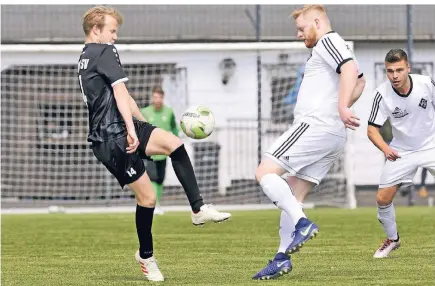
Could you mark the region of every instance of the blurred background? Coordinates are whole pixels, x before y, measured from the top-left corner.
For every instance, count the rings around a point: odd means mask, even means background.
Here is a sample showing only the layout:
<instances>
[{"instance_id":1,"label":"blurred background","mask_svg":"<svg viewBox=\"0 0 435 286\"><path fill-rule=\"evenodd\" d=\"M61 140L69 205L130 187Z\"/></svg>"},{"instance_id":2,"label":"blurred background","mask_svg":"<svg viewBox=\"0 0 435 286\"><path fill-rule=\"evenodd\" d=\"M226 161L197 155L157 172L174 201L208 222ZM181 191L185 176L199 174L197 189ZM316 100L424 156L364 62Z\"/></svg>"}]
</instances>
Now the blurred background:
<instances>
[{"instance_id":1,"label":"blurred background","mask_svg":"<svg viewBox=\"0 0 435 286\"><path fill-rule=\"evenodd\" d=\"M212 108L216 121L216 131L204 141L191 140L181 134L191 156L204 198L219 204L269 204L253 178L261 154L292 122L298 87L309 52L296 38L296 27L288 15L299 6L287 5L200 5L114 5L125 16L117 44L121 60L130 80L126 85L140 107L149 106L152 87L162 86L166 93L165 102L174 108L177 121L188 106L202 104ZM1 12L1 128L1 180L2 207L62 205L101 205L108 206L131 205L133 199L128 188L120 190L116 181L95 159L87 143L87 112L77 80L77 61L85 38L81 27L83 15L92 5L1 5ZM312 204L345 207L375 205L375 193L384 161L383 154L375 148L365 135L375 87L386 79L383 61L386 53L393 48L402 48L408 52L413 72L434 77L435 45L435 5L326 5L332 26L352 47L367 81L364 93L353 109L361 119L361 126L356 132L350 132L346 151L319 187L315 189L309 199ZM421 169L414 179L415 187L402 191L395 204L432 204L434 192L434 179L429 173L425 179L426 189L421 188ZM186 204L186 199L169 163L162 202L163 206ZM391 135L388 125L382 130L387 141Z\"/></svg>"}]
</instances>

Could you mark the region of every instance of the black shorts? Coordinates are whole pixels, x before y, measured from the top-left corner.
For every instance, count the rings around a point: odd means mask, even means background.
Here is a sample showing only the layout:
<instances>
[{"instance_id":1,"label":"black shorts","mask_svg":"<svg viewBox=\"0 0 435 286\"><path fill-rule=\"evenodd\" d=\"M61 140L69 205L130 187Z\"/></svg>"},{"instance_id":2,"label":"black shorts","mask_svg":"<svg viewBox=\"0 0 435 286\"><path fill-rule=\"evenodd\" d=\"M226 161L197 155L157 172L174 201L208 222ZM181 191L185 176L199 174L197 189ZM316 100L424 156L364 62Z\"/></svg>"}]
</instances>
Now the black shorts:
<instances>
[{"instance_id":1,"label":"black shorts","mask_svg":"<svg viewBox=\"0 0 435 286\"><path fill-rule=\"evenodd\" d=\"M134 123L139 142L139 145L135 153L128 154L126 150L128 145L126 136L121 137L107 142L92 142L92 149L95 156L116 178L122 188L127 185L136 181L145 173L145 167L143 159L151 159L145 154L146 147L152 132L156 127L146 122L136 121Z\"/></svg>"}]
</instances>

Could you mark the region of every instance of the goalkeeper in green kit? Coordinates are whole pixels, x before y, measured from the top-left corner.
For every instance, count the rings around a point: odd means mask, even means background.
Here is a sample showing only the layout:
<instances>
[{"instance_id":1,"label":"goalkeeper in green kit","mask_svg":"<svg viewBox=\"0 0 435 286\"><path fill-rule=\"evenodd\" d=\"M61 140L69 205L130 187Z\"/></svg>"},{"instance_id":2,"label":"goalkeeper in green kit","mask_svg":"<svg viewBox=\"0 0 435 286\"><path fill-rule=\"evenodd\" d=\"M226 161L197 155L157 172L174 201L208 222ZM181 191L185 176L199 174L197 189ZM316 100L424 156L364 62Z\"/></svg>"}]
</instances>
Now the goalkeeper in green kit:
<instances>
[{"instance_id":1,"label":"goalkeeper in green kit","mask_svg":"<svg viewBox=\"0 0 435 286\"><path fill-rule=\"evenodd\" d=\"M151 124L166 131L171 132L178 137L178 129L173 109L164 104L164 92L162 88L158 87L154 87L152 91L152 104L144 108L139 109L147 121ZM160 206L160 201L163 190L163 182L165 178L167 160L165 155L155 155L150 158L154 161L147 161L147 171L156 194L156 207L154 213L162 215L164 213Z\"/></svg>"}]
</instances>

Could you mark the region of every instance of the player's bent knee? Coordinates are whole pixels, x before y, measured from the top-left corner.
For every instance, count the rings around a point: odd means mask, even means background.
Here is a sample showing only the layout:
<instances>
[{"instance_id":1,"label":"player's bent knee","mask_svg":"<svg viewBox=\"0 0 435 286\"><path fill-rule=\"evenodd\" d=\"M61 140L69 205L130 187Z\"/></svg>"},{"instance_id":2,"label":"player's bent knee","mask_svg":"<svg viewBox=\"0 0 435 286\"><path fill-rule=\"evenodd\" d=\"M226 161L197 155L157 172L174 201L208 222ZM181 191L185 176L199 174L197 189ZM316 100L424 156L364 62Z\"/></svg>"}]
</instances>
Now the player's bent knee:
<instances>
[{"instance_id":1,"label":"player's bent knee","mask_svg":"<svg viewBox=\"0 0 435 286\"><path fill-rule=\"evenodd\" d=\"M262 165L261 163L257 168L255 173L255 177L258 182L260 182L263 176L267 174L266 170L265 169Z\"/></svg>"},{"instance_id":2,"label":"player's bent knee","mask_svg":"<svg viewBox=\"0 0 435 286\"><path fill-rule=\"evenodd\" d=\"M168 156L175 150L182 145L181 139L173 134L161 129L156 128L152 133L145 150L146 155L150 156L153 155L164 155Z\"/></svg>"},{"instance_id":3,"label":"player's bent knee","mask_svg":"<svg viewBox=\"0 0 435 286\"><path fill-rule=\"evenodd\" d=\"M396 191L392 188L385 188L383 189L379 189L377 193L377 204L381 206L384 206L390 204L393 200L395 192Z\"/></svg>"},{"instance_id":4,"label":"player's bent knee","mask_svg":"<svg viewBox=\"0 0 435 286\"><path fill-rule=\"evenodd\" d=\"M162 144L165 150L166 151L164 155L169 155L174 151L179 148L183 144L180 138L171 133L165 131L166 133L166 135Z\"/></svg>"},{"instance_id":5,"label":"player's bent knee","mask_svg":"<svg viewBox=\"0 0 435 286\"><path fill-rule=\"evenodd\" d=\"M268 175L269 174L275 174L275 172L262 163L257 167L256 171L255 176L258 182L260 182L264 176Z\"/></svg>"},{"instance_id":6,"label":"player's bent knee","mask_svg":"<svg viewBox=\"0 0 435 286\"><path fill-rule=\"evenodd\" d=\"M285 170L280 166L273 161L267 158L265 158L256 169L255 176L258 182L260 182L263 177L268 174L276 174L280 176L284 174Z\"/></svg>"},{"instance_id":7,"label":"player's bent knee","mask_svg":"<svg viewBox=\"0 0 435 286\"><path fill-rule=\"evenodd\" d=\"M169 153L168 155L177 149L183 144L180 138L176 136L171 134L172 136L172 137L169 143Z\"/></svg>"}]
</instances>

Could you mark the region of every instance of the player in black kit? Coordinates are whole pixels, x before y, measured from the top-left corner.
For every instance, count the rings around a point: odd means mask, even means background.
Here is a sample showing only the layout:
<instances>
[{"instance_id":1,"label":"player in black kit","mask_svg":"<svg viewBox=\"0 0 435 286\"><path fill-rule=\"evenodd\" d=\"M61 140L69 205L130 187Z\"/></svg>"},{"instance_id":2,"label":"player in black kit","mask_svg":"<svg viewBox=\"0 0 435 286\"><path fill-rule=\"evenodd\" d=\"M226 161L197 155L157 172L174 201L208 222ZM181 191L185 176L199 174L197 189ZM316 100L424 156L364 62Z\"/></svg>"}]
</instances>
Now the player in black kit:
<instances>
[{"instance_id":1,"label":"player in black kit","mask_svg":"<svg viewBox=\"0 0 435 286\"><path fill-rule=\"evenodd\" d=\"M135 194L137 204L136 213L136 225L139 242L139 249L136 253L136 259L140 264L143 273L148 280L155 281L164 281L153 254L153 243L151 230L156 197L142 159L148 158L152 155L166 155L170 157L176 175L184 189L192 209L192 223L198 226L210 221L219 222L229 219L232 214L219 212L211 205L205 205L200 194L193 168L191 162L183 144L179 138L146 122L134 100L129 94L125 84L128 78L122 67L121 60L114 44L117 39L118 27L123 23L123 17L113 8L102 6L89 9L83 17L83 29L86 36L85 44L78 63L78 77L83 99L87 106L89 114L89 128L88 141L92 142L92 149L95 156L117 179L122 188L127 184Z\"/></svg>"}]
</instances>

